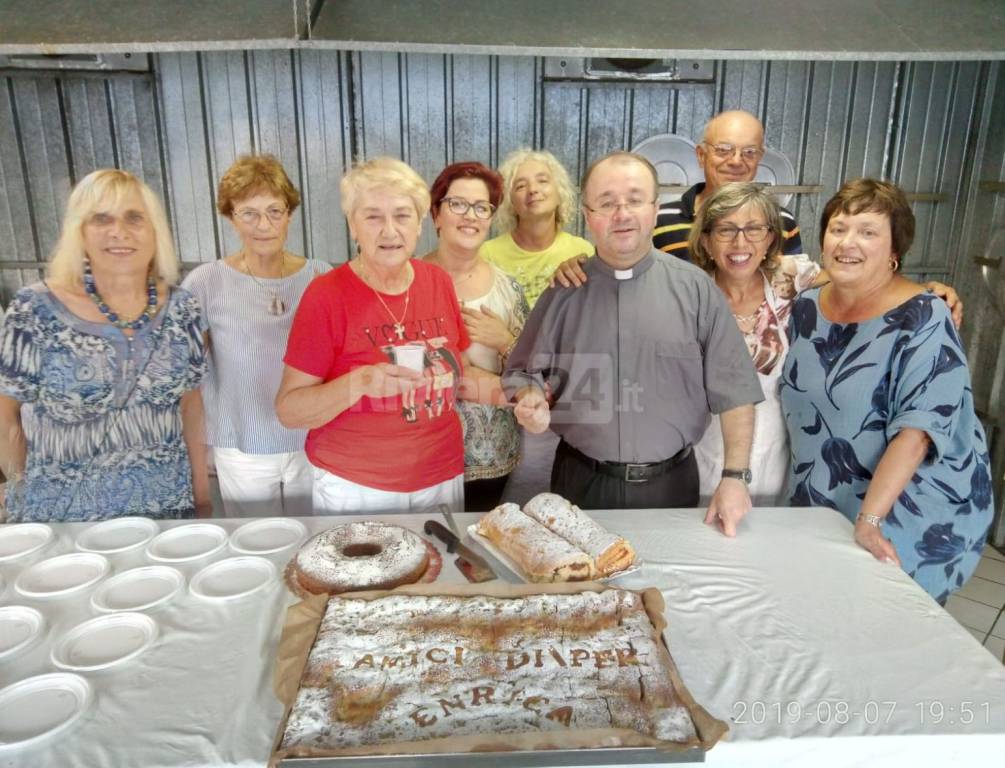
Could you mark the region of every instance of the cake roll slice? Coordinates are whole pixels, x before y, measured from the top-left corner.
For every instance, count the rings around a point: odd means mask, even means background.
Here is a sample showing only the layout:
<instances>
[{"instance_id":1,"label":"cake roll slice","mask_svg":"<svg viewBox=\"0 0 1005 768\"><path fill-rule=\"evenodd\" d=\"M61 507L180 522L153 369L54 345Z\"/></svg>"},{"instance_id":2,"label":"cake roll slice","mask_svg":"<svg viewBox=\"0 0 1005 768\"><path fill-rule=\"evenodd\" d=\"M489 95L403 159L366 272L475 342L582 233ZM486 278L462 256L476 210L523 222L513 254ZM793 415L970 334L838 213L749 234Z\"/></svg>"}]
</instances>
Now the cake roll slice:
<instances>
[{"instance_id":1,"label":"cake roll slice","mask_svg":"<svg viewBox=\"0 0 1005 768\"><path fill-rule=\"evenodd\" d=\"M519 566L530 581L537 582L572 581L588 580L595 575L592 560L588 555L522 512L518 504L506 503L495 508L480 520L477 527L478 533L490 541Z\"/></svg>"},{"instance_id":2,"label":"cake roll slice","mask_svg":"<svg viewBox=\"0 0 1005 768\"><path fill-rule=\"evenodd\" d=\"M633 547L622 537L608 531L577 507L559 495L552 493L540 493L524 504L524 513L587 554L591 558L597 575L606 576L630 567L636 558Z\"/></svg>"}]
</instances>

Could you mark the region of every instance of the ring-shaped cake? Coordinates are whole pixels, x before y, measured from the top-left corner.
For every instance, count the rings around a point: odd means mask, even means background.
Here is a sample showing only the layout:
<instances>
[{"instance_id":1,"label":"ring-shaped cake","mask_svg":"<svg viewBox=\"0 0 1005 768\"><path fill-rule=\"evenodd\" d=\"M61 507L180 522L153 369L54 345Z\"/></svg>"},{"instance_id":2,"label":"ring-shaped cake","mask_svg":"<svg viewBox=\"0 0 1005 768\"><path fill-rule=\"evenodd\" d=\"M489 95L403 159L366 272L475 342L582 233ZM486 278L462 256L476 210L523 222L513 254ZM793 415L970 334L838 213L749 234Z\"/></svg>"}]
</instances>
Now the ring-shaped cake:
<instances>
[{"instance_id":1,"label":"ring-shaped cake","mask_svg":"<svg viewBox=\"0 0 1005 768\"><path fill-rule=\"evenodd\" d=\"M337 594L349 591L389 589L418 581L426 571L430 561L427 546L420 536L402 527L373 521L346 523L323 531L305 542L293 561L293 569L298 583L303 589L316 594Z\"/></svg>"}]
</instances>

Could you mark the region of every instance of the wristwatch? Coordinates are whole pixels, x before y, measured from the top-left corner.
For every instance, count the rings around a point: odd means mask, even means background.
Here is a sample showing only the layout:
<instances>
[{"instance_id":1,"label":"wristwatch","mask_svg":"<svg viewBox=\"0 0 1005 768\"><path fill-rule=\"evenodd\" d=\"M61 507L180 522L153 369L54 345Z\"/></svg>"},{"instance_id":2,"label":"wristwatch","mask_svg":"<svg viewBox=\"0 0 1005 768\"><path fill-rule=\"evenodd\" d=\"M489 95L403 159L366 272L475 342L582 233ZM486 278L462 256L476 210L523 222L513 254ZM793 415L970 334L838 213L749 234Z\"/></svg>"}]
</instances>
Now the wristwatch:
<instances>
[{"instance_id":1,"label":"wristwatch","mask_svg":"<svg viewBox=\"0 0 1005 768\"><path fill-rule=\"evenodd\" d=\"M722 478L731 478L740 480L749 486L752 480L752 474L750 468L738 469L732 469L724 468L721 473Z\"/></svg>"},{"instance_id":2,"label":"wristwatch","mask_svg":"<svg viewBox=\"0 0 1005 768\"><path fill-rule=\"evenodd\" d=\"M860 513L857 519L860 519L870 525L880 528L884 519L876 515L864 513Z\"/></svg>"}]
</instances>

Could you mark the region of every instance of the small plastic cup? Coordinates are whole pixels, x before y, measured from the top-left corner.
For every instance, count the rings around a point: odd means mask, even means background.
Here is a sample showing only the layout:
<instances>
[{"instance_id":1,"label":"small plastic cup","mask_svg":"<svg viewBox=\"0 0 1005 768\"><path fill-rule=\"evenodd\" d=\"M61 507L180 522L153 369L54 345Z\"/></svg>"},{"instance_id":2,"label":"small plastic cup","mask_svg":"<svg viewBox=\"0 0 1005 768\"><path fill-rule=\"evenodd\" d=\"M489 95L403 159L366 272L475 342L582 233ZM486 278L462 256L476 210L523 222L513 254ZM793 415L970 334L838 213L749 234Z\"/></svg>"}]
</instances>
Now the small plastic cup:
<instances>
[{"instance_id":1,"label":"small plastic cup","mask_svg":"<svg viewBox=\"0 0 1005 768\"><path fill-rule=\"evenodd\" d=\"M409 344L394 346L393 351L395 365L407 368L421 373L424 368L425 345L420 343L409 343Z\"/></svg>"}]
</instances>

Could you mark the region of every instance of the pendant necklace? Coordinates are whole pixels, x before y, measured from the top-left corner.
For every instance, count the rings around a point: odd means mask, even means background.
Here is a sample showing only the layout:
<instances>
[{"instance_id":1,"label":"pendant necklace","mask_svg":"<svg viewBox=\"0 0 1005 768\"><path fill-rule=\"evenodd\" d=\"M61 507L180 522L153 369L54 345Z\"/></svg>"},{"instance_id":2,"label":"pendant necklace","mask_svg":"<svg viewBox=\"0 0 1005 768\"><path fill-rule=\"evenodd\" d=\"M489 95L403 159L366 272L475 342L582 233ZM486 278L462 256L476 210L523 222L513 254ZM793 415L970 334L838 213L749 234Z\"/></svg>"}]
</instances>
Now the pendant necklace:
<instances>
[{"instance_id":1,"label":"pendant necklace","mask_svg":"<svg viewBox=\"0 0 1005 768\"><path fill-rule=\"evenodd\" d=\"M242 253L244 267L247 273L258 286L271 295L271 300L268 307L268 314L275 316L282 316L286 311L287 307L276 291L263 284L253 273L248 262L246 253ZM281 256L281 269L280 280L286 277L285 268L285 251Z\"/></svg>"},{"instance_id":2,"label":"pendant necklace","mask_svg":"<svg viewBox=\"0 0 1005 768\"><path fill-rule=\"evenodd\" d=\"M157 311L157 304L158 298L156 280L152 275L147 278L147 302L144 311L132 321L126 321L120 318L118 314L111 310L98 291L91 269L90 260L85 257L83 267L83 281L85 292L96 305L99 310L113 325L123 330L138 330L148 323Z\"/></svg>"},{"instance_id":3,"label":"pendant necklace","mask_svg":"<svg viewBox=\"0 0 1005 768\"><path fill-rule=\"evenodd\" d=\"M364 281L371 289L393 321L393 327L398 339L403 341L405 337L405 328L404 321L406 317L410 298L410 288L411 284L406 288L404 309L400 320L393 313L381 295L365 278Z\"/></svg>"}]
</instances>

